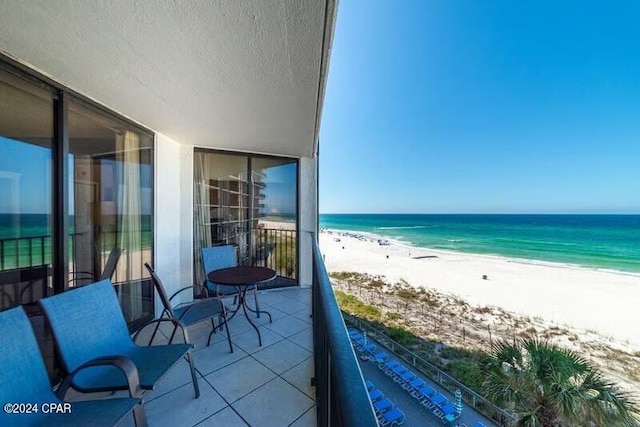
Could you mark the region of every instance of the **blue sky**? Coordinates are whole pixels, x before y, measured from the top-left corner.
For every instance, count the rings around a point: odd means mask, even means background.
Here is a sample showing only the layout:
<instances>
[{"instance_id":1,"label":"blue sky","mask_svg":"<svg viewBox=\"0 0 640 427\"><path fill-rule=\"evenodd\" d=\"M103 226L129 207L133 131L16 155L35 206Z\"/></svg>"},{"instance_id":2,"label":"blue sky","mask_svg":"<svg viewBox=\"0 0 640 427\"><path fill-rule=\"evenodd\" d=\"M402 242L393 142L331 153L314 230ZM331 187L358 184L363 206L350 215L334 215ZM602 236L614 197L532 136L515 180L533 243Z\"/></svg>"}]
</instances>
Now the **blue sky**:
<instances>
[{"instance_id":1,"label":"blue sky","mask_svg":"<svg viewBox=\"0 0 640 427\"><path fill-rule=\"evenodd\" d=\"M42 214L51 212L51 182L52 154L50 148L7 138L0 136L0 191L0 213ZM152 169L144 164L140 169L142 186L141 191L141 209L143 214L149 214L152 209L152 195L149 185ZM74 214L74 191L69 194L70 200L69 214ZM116 161L105 161L104 165L114 167L122 166ZM69 170L74 171L74 155L69 156ZM74 189L73 176L70 172L69 181L69 188Z\"/></svg>"},{"instance_id":2,"label":"blue sky","mask_svg":"<svg viewBox=\"0 0 640 427\"><path fill-rule=\"evenodd\" d=\"M283 165L267 168L263 170L266 176L265 180L266 186L264 193L266 197L263 201L265 205L264 213L268 215L280 215L278 214L288 215L295 214L296 208L296 183L297 171L295 163L288 163Z\"/></svg>"},{"instance_id":3,"label":"blue sky","mask_svg":"<svg viewBox=\"0 0 640 427\"><path fill-rule=\"evenodd\" d=\"M403 1L352 0L340 2L320 135L320 211L324 213L356 212L640 213L640 24L640 2L540 1Z\"/></svg>"}]
</instances>

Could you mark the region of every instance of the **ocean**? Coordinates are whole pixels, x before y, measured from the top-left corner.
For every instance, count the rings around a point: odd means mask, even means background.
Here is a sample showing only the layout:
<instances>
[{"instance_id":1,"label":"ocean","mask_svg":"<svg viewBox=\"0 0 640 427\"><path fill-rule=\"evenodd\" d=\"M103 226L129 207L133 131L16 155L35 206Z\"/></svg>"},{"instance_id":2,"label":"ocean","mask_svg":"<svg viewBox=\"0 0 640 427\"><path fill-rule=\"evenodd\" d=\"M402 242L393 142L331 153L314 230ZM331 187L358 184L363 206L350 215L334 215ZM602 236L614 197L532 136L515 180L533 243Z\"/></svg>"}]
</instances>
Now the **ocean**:
<instances>
[{"instance_id":1,"label":"ocean","mask_svg":"<svg viewBox=\"0 0 640 427\"><path fill-rule=\"evenodd\" d=\"M558 263L626 272L640 273L640 215L590 215L500 214L320 214L320 226L325 228L370 233L418 247L482 254L488 254L514 258Z\"/></svg>"},{"instance_id":2,"label":"ocean","mask_svg":"<svg viewBox=\"0 0 640 427\"><path fill-rule=\"evenodd\" d=\"M12 214L0 213L0 271L5 270L51 263L51 220L49 214ZM103 251L107 252L116 245L122 231L117 231L115 225L106 225L101 227L95 226L93 231L100 236L99 241ZM148 215L142 215L141 219L140 246L144 248L151 248L153 237L151 230L152 218ZM73 254L74 242L74 215L69 215L69 251Z\"/></svg>"}]
</instances>

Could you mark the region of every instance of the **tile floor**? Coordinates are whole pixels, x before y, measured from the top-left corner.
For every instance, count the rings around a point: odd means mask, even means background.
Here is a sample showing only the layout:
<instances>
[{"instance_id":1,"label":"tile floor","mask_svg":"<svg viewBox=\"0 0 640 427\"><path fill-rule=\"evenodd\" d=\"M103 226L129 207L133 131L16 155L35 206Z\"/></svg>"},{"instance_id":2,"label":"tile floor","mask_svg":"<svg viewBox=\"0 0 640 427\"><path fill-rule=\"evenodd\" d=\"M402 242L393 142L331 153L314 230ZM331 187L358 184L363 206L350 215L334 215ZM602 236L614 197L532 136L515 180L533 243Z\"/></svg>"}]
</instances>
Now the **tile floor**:
<instances>
[{"instance_id":1,"label":"tile floor","mask_svg":"<svg viewBox=\"0 0 640 427\"><path fill-rule=\"evenodd\" d=\"M257 334L240 311L229 324L235 352L230 353L225 332L215 334L210 347L205 346L211 326L205 323L188 328L190 341L196 345L195 362L201 394L200 399L195 399L187 363L183 359L145 398L145 407L149 426L258 426L263 427L300 426L315 426L315 389L309 384L313 373L313 344L311 322L311 289L294 287L260 292L259 298L260 308L271 313L274 322L269 324L268 317L263 314L260 319L251 318L258 322L264 345L259 346ZM122 422L120 426L132 426L134 420L130 418Z\"/></svg>"}]
</instances>

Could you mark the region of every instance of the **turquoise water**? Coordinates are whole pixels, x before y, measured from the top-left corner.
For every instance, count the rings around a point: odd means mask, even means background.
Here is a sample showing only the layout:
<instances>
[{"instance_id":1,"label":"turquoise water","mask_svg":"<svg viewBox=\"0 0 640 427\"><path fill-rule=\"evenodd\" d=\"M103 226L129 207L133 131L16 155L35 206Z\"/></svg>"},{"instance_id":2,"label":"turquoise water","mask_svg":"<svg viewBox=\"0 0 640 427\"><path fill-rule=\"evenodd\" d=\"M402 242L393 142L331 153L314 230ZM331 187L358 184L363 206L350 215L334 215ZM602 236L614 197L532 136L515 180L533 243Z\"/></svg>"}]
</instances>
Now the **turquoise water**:
<instances>
[{"instance_id":1,"label":"turquoise water","mask_svg":"<svg viewBox=\"0 0 640 427\"><path fill-rule=\"evenodd\" d=\"M46 214L24 214L20 215L8 214L0 214L0 270L6 270L47 264L51 264L51 234L50 217ZM108 251L117 244L119 237L125 231L117 231L115 226L104 226L98 231L99 241L104 251ZM141 219L140 244L142 248L152 248L151 217L143 215ZM73 255L74 241L74 218L70 215L69 220L70 227L69 250ZM137 248L128 247L129 251Z\"/></svg>"},{"instance_id":2,"label":"turquoise water","mask_svg":"<svg viewBox=\"0 0 640 427\"><path fill-rule=\"evenodd\" d=\"M321 214L319 226L328 228L372 233L411 244L415 246L480 254L490 254L523 259L553 262L638 273L640 269L640 215L568 215L428 214Z\"/></svg>"}]
</instances>

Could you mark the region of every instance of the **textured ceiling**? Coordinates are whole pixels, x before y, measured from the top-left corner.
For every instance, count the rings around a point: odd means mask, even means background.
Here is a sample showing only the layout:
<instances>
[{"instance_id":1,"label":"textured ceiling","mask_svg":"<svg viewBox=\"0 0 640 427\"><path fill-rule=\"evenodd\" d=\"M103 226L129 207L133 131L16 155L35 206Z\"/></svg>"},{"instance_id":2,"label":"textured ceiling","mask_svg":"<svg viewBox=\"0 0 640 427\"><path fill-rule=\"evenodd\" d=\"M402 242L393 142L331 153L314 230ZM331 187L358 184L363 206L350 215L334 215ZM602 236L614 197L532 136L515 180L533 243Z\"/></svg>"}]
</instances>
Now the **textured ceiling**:
<instances>
[{"instance_id":1,"label":"textured ceiling","mask_svg":"<svg viewBox=\"0 0 640 427\"><path fill-rule=\"evenodd\" d=\"M182 0L106 0L102 1L38 0L2 0L0 4L0 51L32 67L64 85L134 120L179 142L205 147L309 157L314 152L336 7L335 1L302 0L206 1Z\"/></svg>"}]
</instances>

